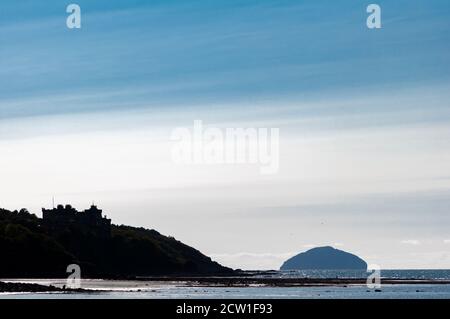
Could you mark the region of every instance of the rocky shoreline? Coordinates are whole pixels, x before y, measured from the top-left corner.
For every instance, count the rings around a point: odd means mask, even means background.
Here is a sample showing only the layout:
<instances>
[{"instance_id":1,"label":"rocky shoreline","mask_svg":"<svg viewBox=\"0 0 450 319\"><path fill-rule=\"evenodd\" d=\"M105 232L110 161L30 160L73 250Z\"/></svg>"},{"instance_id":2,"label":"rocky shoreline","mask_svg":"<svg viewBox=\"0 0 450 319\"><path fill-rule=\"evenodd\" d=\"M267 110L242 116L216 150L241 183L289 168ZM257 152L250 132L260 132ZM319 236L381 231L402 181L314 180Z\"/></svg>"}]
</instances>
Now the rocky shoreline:
<instances>
[{"instance_id":1,"label":"rocky shoreline","mask_svg":"<svg viewBox=\"0 0 450 319\"><path fill-rule=\"evenodd\" d=\"M129 281L136 281L160 283L164 282L175 285L193 287L250 287L254 286L269 287L308 287L339 286L343 287L352 286L362 286L366 285L366 279L362 278L330 278L326 279L308 278L272 278L250 277L200 277L196 276L192 277L168 277L157 277L135 278ZM52 285L43 285L34 283L12 282L0 282L0 293L30 292L34 293L39 292L71 293L90 292L94 291L90 289L75 289L63 288ZM443 284L450 285L450 280L432 280L404 279L386 278L381 280L383 285L441 285ZM108 291L108 289L95 289L96 292L103 291Z\"/></svg>"},{"instance_id":2,"label":"rocky shoreline","mask_svg":"<svg viewBox=\"0 0 450 319\"><path fill-rule=\"evenodd\" d=\"M59 288L51 285L49 286L29 283L25 283L15 282L14 283L8 282L0 282L0 293L4 293L27 292L86 292L86 289L75 289Z\"/></svg>"}]
</instances>

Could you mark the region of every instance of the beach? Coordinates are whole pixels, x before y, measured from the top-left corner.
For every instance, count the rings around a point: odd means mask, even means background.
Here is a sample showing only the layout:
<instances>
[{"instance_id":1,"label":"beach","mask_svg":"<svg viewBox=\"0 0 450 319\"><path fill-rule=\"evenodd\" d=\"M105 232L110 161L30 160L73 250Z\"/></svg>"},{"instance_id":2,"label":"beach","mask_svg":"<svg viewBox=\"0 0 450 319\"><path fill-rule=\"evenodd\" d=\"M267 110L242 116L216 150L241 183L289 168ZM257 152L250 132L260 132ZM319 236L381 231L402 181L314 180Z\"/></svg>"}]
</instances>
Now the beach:
<instances>
[{"instance_id":1,"label":"beach","mask_svg":"<svg viewBox=\"0 0 450 319\"><path fill-rule=\"evenodd\" d=\"M159 277L137 278L129 280L81 279L81 289L71 290L66 288L67 284L66 279L1 279L0 281L19 287L14 291L0 291L0 298L47 299L157 299L257 299L269 298L302 299L450 299L450 284L449 271L409 271L405 270L385 272L392 276L382 278L380 288L368 289L365 278L351 278L351 272L314 272L315 276L304 277L298 274L277 272L257 272L249 273L245 276L215 277L202 276L190 277ZM319 273L328 275L333 274L335 278L320 278Z\"/></svg>"}]
</instances>

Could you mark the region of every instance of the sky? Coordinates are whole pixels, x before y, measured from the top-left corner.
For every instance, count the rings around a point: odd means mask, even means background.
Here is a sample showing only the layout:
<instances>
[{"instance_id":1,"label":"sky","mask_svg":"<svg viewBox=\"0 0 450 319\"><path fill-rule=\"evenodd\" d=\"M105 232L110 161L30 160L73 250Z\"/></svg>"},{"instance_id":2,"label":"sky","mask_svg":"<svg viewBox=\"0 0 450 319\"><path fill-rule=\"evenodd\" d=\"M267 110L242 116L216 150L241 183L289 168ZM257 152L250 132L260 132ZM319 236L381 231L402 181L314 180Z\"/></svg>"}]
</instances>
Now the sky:
<instances>
[{"instance_id":1,"label":"sky","mask_svg":"<svg viewBox=\"0 0 450 319\"><path fill-rule=\"evenodd\" d=\"M367 29L367 2L358 0L203 1L34 0L22 1L4 0L0 9L0 207L11 209L25 208L40 216L40 208L52 206L52 200L84 209L94 201L116 223L152 228L187 243L225 265L243 269L277 269L288 257L316 246L330 245L353 253L382 268L450 268L450 2L442 0L375 1L382 9L382 29ZM201 120L205 126L219 128L280 128L278 173L264 176L256 164L185 165L173 162L171 134L176 127L192 128L194 120ZM81 6L81 29L66 28L66 6L73 2Z\"/></svg>"}]
</instances>

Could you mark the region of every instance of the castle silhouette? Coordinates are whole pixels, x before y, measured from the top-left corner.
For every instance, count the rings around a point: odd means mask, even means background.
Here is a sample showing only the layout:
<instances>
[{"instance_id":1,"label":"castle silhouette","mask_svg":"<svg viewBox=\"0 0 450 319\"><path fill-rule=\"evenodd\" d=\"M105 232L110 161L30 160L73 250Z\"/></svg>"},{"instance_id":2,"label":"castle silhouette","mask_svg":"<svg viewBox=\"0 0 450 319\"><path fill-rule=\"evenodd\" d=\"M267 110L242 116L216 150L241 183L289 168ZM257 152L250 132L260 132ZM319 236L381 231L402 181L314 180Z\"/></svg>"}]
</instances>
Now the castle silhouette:
<instances>
[{"instance_id":1,"label":"castle silhouette","mask_svg":"<svg viewBox=\"0 0 450 319\"><path fill-rule=\"evenodd\" d=\"M111 219L102 216L102 210L97 208L97 206L93 205L88 209L83 211L78 211L70 205L62 206L64 205L59 205L55 208L49 209L42 208L43 218L43 224L50 233L59 232L64 230L71 226L76 226L80 228L94 232L99 237L109 238L111 235Z\"/></svg>"}]
</instances>

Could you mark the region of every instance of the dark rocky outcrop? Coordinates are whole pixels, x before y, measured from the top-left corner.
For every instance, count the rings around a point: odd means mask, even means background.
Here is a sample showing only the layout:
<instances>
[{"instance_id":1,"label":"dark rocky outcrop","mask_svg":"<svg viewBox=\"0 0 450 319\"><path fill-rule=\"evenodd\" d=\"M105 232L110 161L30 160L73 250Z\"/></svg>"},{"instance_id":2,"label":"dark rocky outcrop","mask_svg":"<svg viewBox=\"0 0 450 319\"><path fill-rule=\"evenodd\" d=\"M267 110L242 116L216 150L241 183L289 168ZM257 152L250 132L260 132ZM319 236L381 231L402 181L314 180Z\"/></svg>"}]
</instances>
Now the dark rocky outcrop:
<instances>
[{"instance_id":1,"label":"dark rocky outcrop","mask_svg":"<svg viewBox=\"0 0 450 319\"><path fill-rule=\"evenodd\" d=\"M30 283L12 282L0 282L0 292L6 292L10 293L17 292L86 292L88 291L83 289L79 289L59 288L51 285L49 286Z\"/></svg>"}]
</instances>

